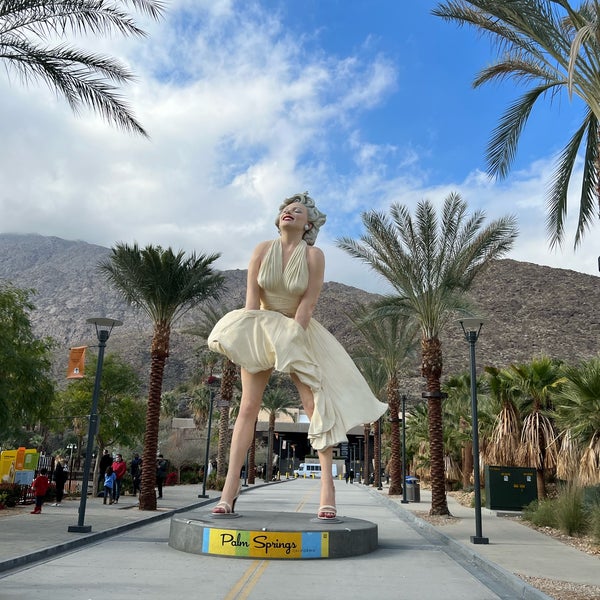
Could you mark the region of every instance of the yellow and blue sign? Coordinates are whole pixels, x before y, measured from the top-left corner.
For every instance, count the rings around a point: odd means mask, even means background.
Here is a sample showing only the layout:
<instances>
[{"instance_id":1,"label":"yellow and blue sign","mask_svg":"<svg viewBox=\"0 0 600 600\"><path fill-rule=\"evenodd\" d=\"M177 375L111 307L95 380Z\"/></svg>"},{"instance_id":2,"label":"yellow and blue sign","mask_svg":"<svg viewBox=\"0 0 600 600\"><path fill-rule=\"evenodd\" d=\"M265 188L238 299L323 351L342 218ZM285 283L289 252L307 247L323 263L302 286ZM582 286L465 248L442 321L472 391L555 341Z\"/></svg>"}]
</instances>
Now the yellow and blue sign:
<instances>
[{"instance_id":1,"label":"yellow and blue sign","mask_svg":"<svg viewBox=\"0 0 600 600\"><path fill-rule=\"evenodd\" d=\"M329 532L285 532L251 531L205 528L203 532L202 553L238 557L277 559L294 559L327 558L329 554Z\"/></svg>"}]
</instances>

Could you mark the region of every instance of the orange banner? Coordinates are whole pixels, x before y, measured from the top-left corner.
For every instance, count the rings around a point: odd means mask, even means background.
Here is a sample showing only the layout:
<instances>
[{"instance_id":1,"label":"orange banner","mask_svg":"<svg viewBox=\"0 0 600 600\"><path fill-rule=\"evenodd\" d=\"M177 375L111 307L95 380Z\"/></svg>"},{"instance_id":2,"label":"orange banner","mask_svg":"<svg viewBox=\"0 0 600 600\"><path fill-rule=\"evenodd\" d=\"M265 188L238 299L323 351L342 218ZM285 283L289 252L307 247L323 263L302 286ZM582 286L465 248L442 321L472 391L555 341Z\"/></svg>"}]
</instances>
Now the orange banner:
<instances>
[{"instance_id":1,"label":"orange banner","mask_svg":"<svg viewBox=\"0 0 600 600\"><path fill-rule=\"evenodd\" d=\"M84 377L85 361L85 354L87 346L75 347L70 349L69 360L67 375L66 379L78 379Z\"/></svg>"}]
</instances>

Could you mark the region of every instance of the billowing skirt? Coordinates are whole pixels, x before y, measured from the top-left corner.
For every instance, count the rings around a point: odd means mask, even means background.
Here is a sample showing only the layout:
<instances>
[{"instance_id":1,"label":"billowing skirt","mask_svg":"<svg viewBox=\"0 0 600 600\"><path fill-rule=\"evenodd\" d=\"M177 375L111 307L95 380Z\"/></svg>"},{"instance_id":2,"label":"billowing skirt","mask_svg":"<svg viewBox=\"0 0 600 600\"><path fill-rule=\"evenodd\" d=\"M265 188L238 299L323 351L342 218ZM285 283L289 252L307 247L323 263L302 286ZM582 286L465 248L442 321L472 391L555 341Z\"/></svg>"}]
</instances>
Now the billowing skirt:
<instances>
[{"instance_id":1,"label":"billowing skirt","mask_svg":"<svg viewBox=\"0 0 600 600\"><path fill-rule=\"evenodd\" d=\"M302 382L311 388L314 398L314 410L309 429L308 438L316 451L347 441L346 433L355 426L376 421L387 410L387 405L378 401L354 363L343 347L330 332L312 318L306 331L293 319L275 311L238 309L228 313L215 326L208 339L210 349L225 355L232 361L252 373L273 369L287 373L295 373Z\"/></svg>"}]
</instances>

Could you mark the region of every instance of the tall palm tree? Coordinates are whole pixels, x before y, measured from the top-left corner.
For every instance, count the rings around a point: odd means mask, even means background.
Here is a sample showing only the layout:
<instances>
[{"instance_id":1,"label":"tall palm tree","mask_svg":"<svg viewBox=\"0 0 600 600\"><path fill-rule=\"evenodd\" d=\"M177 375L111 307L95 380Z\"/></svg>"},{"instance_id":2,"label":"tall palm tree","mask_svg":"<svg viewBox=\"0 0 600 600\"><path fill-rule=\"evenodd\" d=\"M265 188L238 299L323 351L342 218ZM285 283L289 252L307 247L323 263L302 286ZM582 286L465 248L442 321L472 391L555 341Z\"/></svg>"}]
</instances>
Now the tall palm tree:
<instances>
[{"instance_id":1,"label":"tall palm tree","mask_svg":"<svg viewBox=\"0 0 600 600\"><path fill-rule=\"evenodd\" d=\"M416 353L416 328L408 316L397 313L382 315L373 307L358 305L349 317L365 340L365 348L354 352L353 356L375 395L379 395L381 389L374 389L373 385L378 386L383 378L387 400L389 405L391 428L391 454L389 495L397 495L402 493L402 479L399 414L400 410L400 374L414 360Z\"/></svg>"},{"instance_id":2,"label":"tall palm tree","mask_svg":"<svg viewBox=\"0 0 600 600\"><path fill-rule=\"evenodd\" d=\"M187 258L182 250L176 253L170 248L149 245L142 249L137 245L117 244L111 251L109 258L99 264L99 269L128 303L139 308L149 316L153 324L153 335L151 345L151 362L143 457L143 466L139 508L143 510L156 510L156 497L155 493L156 471L153 467L156 463L162 390L164 371L170 348L170 335L173 326L180 317L204 300L218 296L224 278L210 267L220 254L200 255L192 254Z\"/></svg>"},{"instance_id":3,"label":"tall palm tree","mask_svg":"<svg viewBox=\"0 0 600 600\"><path fill-rule=\"evenodd\" d=\"M555 101L561 90L570 97L573 93L584 103L586 110L584 118L561 153L554 173L547 200L547 229L552 247L563 242L567 207L567 193L580 148L584 147L584 173L581 188L578 224L574 242L575 248L580 243L586 230L598 215L600 165L599 161L600 83L600 4L597 0L584 2L575 9L568 0L453 0L439 3L432 14L462 25L466 24L489 35L498 48L498 58L494 63L483 68L474 80L474 88L486 83L511 79L518 83L528 85L528 89L508 107L492 134L487 150L488 171L493 176L506 177L514 158L520 137L536 102L540 99Z\"/></svg>"},{"instance_id":4,"label":"tall palm tree","mask_svg":"<svg viewBox=\"0 0 600 600\"><path fill-rule=\"evenodd\" d=\"M571 479L575 473L582 485L600 485L600 358L594 358L577 366L565 367L565 380L556 397L555 418L556 425L562 429L564 439L573 441L576 451L577 463L575 470L565 468L562 474L558 473L560 478ZM571 453L564 451L570 444L563 442L559 459L559 463Z\"/></svg>"},{"instance_id":5,"label":"tall palm tree","mask_svg":"<svg viewBox=\"0 0 600 600\"><path fill-rule=\"evenodd\" d=\"M392 204L389 217L381 212L371 211L363 214L362 218L366 231L357 242L351 238L341 238L337 243L352 256L363 261L391 284L395 293L384 300L382 305L390 311L414 317L420 329L422 358L421 372L426 381L426 396L428 403L432 496L431 514L440 515L449 514L445 489L441 400L442 348L439 335L447 321L459 311L465 311L470 307L466 295L477 274L492 260L500 257L510 250L517 234L516 222L512 216L499 219L483 227L485 215L481 210L468 217L466 203L455 193L446 197L439 220L432 202L426 201L418 202L414 220L407 207L399 204Z\"/></svg>"},{"instance_id":6,"label":"tall palm tree","mask_svg":"<svg viewBox=\"0 0 600 600\"><path fill-rule=\"evenodd\" d=\"M265 475L265 481L270 481L272 477L272 473L274 450L273 445L276 417L280 414L286 415L291 417L293 414L290 409L299 407L299 401L297 397L291 396L287 390L277 386L269 386L265 391L261 408L269 413L268 434L267 471Z\"/></svg>"},{"instance_id":7,"label":"tall palm tree","mask_svg":"<svg viewBox=\"0 0 600 600\"><path fill-rule=\"evenodd\" d=\"M125 64L105 55L97 54L62 43L55 45L43 44L50 37L67 38L69 32L75 35L86 33L101 35L146 36L145 32L137 26L127 9L132 5L134 9L154 19L159 19L163 11L163 3L156 0L114 0L110 3L93 0L3 0L0 4L0 57L8 70L12 70L25 82L35 79L40 79L59 95L66 99L73 112L78 113L82 104L97 112L108 121L127 131L147 136L146 131L134 117L130 109L117 90L115 84L125 83L134 79L134 75Z\"/></svg>"}]
</instances>

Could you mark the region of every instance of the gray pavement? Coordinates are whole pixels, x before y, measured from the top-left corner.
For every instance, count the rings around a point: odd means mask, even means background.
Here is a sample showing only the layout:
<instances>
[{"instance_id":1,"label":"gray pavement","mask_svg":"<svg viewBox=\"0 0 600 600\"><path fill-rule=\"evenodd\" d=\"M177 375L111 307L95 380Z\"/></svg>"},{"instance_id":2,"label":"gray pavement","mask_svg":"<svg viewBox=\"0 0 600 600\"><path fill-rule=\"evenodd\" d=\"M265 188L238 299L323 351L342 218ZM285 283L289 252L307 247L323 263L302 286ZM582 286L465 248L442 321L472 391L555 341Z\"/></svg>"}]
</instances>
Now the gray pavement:
<instances>
[{"instance_id":1,"label":"gray pavement","mask_svg":"<svg viewBox=\"0 0 600 600\"><path fill-rule=\"evenodd\" d=\"M525 583L515 574L600 585L599 560L484 508L482 526L490 545L472 545L468 539L474 534L474 511L460 506L449 497L450 510L458 519L436 528L418 517L429 509L429 493L421 489L421 502L405 504L372 488L336 480L336 492L339 515L368 520L378 525L379 547L371 554L340 559L306 560L273 560L232 558L191 554L175 550L168 545L171 516L176 514L205 515L219 498L217 492L209 492L210 499L199 499L200 486L178 486L166 488L158 510L152 513L137 510L135 497L122 496L118 505L104 505L96 498L87 501L85 524L92 527L91 533L71 533L67 528L78 521L78 501L67 501L60 507L45 506L41 515L21 514L0 517L0 600L34 600L55 597L65 600L94 600L109 597L113 600L144 598L201 597L208 600L325 598L430 599L442 598L446 600L543 599L545 595ZM302 479L245 488L237 506L238 511L279 510L315 514L318 506L319 481Z\"/></svg>"}]
</instances>

